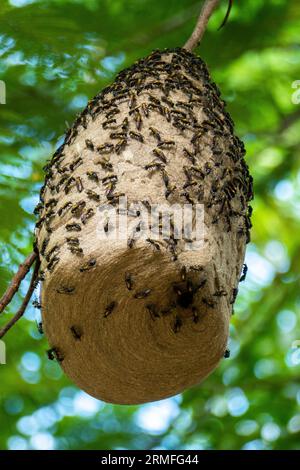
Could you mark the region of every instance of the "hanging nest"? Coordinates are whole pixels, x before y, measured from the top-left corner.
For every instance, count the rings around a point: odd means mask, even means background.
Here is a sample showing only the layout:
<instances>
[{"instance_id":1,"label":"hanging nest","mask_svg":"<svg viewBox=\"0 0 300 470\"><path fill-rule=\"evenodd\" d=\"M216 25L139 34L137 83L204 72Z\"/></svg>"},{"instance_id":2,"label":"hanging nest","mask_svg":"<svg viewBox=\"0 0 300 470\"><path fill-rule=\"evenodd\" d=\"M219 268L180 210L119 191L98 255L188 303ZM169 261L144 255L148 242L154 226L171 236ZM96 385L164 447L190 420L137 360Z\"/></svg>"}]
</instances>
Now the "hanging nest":
<instances>
[{"instance_id":1,"label":"hanging nest","mask_svg":"<svg viewBox=\"0 0 300 470\"><path fill-rule=\"evenodd\" d=\"M40 216L36 229L36 241L41 260L42 291L41 296L43 326L50 345L49 358L58 360L66 374L81 388L95 397L111 403L136 404L166 398L200 382L212 372L227 351L229 323L243 264L246 244L249 240L250 214L248 203L252 198L252 180L243 157L245 153L243 143L235 136L233 123L203 61L185 50L178 48L154 52L119 74L114 83L91 100L69 130L63 143L46 166L45 184L41 191L41 201L36 210ZM187 249L191 241L188 236L179 239L173 236L157 239L140 237L140 210L132 211L132 203L147 210L157 204L204 205L204 236L199 250ZM128 205L125 209L131 230L125 241L108 236L111 229L108 223L101 225L99 221L107 209L119 207L120 198L126 196Z\"/></svg>"}]
</instances>

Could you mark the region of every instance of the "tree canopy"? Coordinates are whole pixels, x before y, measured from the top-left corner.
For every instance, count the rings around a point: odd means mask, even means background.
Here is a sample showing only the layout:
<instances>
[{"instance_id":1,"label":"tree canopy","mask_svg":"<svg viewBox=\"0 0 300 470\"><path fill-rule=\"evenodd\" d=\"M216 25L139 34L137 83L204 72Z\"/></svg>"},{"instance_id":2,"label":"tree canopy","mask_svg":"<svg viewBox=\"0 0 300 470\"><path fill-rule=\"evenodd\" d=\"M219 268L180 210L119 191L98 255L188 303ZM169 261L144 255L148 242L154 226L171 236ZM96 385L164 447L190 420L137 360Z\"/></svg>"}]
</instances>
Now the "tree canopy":
<instances>
[{"instance_id":1,"label":"tree canopy","mask_svg":"<svg viewBox=\"0 0 300 470\"><path fill-rule=\"evenodd\" d=\"M247 162L254 177L253 225L251 242L248 246L246 259L249 269L246 281L241 284L231 324L230 341L231 356L204 383L168 400L141 406L115 406L96 401L75 387L62 373L59 364L48 361L45 352L49 345L35 327L40 314L31 304L25 316L6 336L7 365L0 365L0 449L300 449L300 340L300 236L300 136L300 97L298 92L300 84L300 8L297 0L254 0L250 2L235 2L227 27L217 31L228 7L224 0L212 17L200 46L196 51L208 65L213 78L220 88L236 126L236 132L246 145ZM118 72L157 48L182 46L192 31L201 5L199 0L48 0L1 0L0 79L6 88L6 104L0 104L0 291L4 292L14 272L32 248L35 218L33 212L43 180L43 167L60 143L66 130L90 98L112 81ZM27 276L18 294L0 320L0 327L15 312L29 283Z\"/></svg>"}]
</instances>

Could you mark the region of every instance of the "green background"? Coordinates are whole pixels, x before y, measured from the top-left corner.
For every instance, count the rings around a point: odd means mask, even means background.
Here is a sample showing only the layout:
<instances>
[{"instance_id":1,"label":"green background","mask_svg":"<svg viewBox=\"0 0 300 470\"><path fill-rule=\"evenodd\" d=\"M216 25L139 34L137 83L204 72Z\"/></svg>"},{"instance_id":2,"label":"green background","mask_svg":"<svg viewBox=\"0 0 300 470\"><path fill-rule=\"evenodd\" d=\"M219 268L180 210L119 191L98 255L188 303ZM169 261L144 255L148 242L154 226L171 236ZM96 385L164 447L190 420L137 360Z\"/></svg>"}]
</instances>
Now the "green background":
<instances>
[{"instance_id":1,"label":"green background","mask_svg":"<svg viewBox=\"0 0 300 470\"><path fill-rule=\"evenodd\" d=\"M37 332L35 320L40 313L30 305L25 316L6 337L7 365L0 365L0 449L300 449L300 348L293 347L293 342L300 339L300 236L300 169L299 158L300 136L300 83L292 88L293 81L300 80L300 8L298 0L236 1L228 25L218 32L228 4L223 1L211 20L204 39L197 52L206 61L236 124L236 132L246 143L248 164L254 177L255 189L252 241L247 250L249 276L241 286L232 321L230 347L232 354L205 383L171 399L138 407L111 406L95 400L79 390L62 374L58 365L46 359L47 342ZM4 291L17 266L32 249L33 210L43 178L42 166L55 150L68 126L90 98L114 79L118 71L157 48L183 45L195 23L202 2L196 0L0 0L0 79L6 83L6 104L0 104L0 292ZM0 327L15 312L28 284L27 277L20 292L0 320Z\"/></svg>"}]
</instances>

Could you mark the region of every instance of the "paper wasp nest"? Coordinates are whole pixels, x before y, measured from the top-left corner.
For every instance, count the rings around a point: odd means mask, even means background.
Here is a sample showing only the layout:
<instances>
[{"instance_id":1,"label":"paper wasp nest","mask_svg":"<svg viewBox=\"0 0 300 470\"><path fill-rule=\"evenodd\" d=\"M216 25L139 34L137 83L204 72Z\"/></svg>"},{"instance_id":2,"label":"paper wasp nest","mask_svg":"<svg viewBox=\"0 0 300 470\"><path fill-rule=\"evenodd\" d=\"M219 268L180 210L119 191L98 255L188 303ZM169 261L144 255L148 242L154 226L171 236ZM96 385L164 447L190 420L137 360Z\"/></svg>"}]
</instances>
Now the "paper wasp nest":
<instances>
[{"instance_id":1,"label":"paper wasp nest","mask_svg":"<svg viewBox=\"0 0 300 470\"><path fill-rule=\"evenodd\" d=\"M233 123L203 61L182 48L154 52L119 74L114 83L92 99L67 133L64 143L56 152L46 168L45 184L41 192L41 201L36 210L40 216L36 230L37 247L41 260L42 293L41 298L44 329L51 347L49 356L59 361L66 374L81 388L95 397L113 403L134 404L157 400L176 394L200 382L215 368L226 351L230 318L244 259L245 245L249 241L250 217L248 202L252 197L252 181L244 158L244 145L234 134ZM154 205L174 205L194 207L201 203L204 208L204 225L203 238L198 249L191 249L191 238L185 233L180 239L172 223L169 237L138 237L142 231L141 210L149 212ZM115 209L118 216L127 216L130 229L125 240L110 235L113 225L106 217L109 209ZM120 210L119 201L125 196L128 204ZM139 211L128 206L137 202Z\"/></svg>"}]
</instances>

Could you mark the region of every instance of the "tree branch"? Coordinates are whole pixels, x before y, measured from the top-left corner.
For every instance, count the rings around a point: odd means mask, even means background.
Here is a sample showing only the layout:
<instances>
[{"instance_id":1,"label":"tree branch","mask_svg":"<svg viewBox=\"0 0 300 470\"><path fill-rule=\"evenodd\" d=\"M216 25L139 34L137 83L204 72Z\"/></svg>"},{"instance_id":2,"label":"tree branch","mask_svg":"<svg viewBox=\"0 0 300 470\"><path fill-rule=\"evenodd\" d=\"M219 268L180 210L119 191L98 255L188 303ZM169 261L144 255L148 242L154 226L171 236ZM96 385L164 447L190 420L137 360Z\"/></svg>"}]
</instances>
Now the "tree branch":
<instances>
[{"instance_id":1,"label":"tree branch","mask_svg":"<svg viewBox=\"0 0 300 470\"><path fill-rule=\"evenodd\" d=\"M192 34L186 43L185 42L184 48L191 52L198 45L202 38L206 29L206 27L210 17L217 6L220 0L206 0L203 6L195 28Z\"/></svg>"},{"instance_id":2,"label":"tree branch","mask_svg":"<svg viewBox=\"0 0 300 470\"><path fill-rule=\"evenodd\" d=\"M0 315L6 307L11 301L14 296L18 290L21 283L24 278L29 271L37 256L38 255L33 251L19 267L18 271L13 278L10 285L0 300Z\"/></svg>"},{"instance_id":3,"label":"tree branch","mask_svg":"<svg viewBox=\"0 0 300 470\"><path fill-rule=\"evenodd\" d=\"M29 287L25 297L21 306L17 313L14 316L0 331L0 340L6 334L23 315L30 300L35 288L35 282L38 276L40 265L40 261L36 254L35 255L32 262L33 252L26 260L24 264L19 267L24 266L26 262L30 262L31 260L31 264L26 272L30 269L30 267L36 258L35 267L31 279ZM25 273L21 281L25 277L26 273ZM12 298L14 294L10 297ZM20 281L18 285L20 285Z\"/></svg>"},{"instance_id":4,"label":"tree branch","mask_svg":"<svg viewBox=\"0 0 300 470\"><path fill-rule=\"evenodd\" d=\"M222 23L218 29L219 30L225 26L229 17L232 7L233 3L233 0L229 0L228 7L227 11Z\"/></svg>"}]
</instances>

